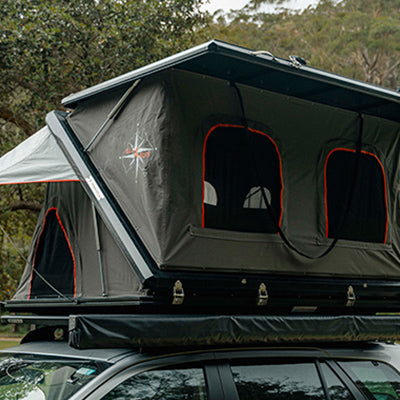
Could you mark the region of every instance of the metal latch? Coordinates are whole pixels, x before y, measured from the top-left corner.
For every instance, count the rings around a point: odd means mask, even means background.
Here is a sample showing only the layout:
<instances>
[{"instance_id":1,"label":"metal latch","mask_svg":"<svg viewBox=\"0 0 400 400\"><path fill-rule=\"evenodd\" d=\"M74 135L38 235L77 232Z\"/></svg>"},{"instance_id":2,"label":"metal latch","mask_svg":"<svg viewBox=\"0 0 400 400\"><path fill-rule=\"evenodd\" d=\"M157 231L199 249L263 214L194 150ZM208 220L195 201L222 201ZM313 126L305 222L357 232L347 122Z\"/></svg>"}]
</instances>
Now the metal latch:
<instances>
[{"instance_id":1,"label":"metal latch","mask_svg":"<svg viewBox=\"0 0 400 400\"><path fill-rule=\"evenodd\" d=\"M174 285L173 292L173 299L172 304L175 305L179 305L183 304L184 299L185 295L184 294L183 285L181 281L177 280Z\"/></svg>"},{"instance_id":2,"label":"metal latch","mask_svg":"<svg viewBox=\"0 0 400 400\"><path fill-rule=\"evenodd\" d=\"M266 306L269 298L266 286L264 283L261 283L259 287L258 294L257 306Z\"/></svg>"},{"instance_id":3,"label":"metal latch","mask_svg":"<svg viewBox=\"0 0 400 400\"><path fill-rule=\"evenodd\" d=\"M351 286L348 287L347 296L347 300L346 307L352 307L355 305L356 299L356 295L353 287Z\"/></svg>"},{"instance_id":4,"label":"metal latch","mask_svg":"<svg viewBox=\"0 0 400 400\"><path fill-rule=\"evenodd\" d=\"M299 56L294 55L290 55L289 58L289 59L294 67L299 68L302 66L308 65L305 59Z\"/></svg>"}]
</instances>

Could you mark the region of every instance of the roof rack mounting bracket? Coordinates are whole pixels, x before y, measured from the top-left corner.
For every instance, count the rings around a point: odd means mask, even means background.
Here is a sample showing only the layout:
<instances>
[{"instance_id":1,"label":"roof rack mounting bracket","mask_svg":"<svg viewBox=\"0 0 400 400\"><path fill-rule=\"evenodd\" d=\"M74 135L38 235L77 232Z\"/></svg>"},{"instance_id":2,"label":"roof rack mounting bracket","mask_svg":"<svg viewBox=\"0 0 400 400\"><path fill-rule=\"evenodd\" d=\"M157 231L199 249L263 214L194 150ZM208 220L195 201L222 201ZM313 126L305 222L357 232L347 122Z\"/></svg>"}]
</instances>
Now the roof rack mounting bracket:
<instances>
[{"instance_id":1,"label":"roof rack mounting bracket","mask_svg":"<svg viewBox=\"0 0 400 400\"><path fill-rule=\"evenodd\" d=\"M348 288L347 295L347 300L346 307L352 307L355 305L356 301L356 295L353 286L349 286Z\"/></svg>"},{"instance_id":2,"label":"roof rack mounting bracket","mask_svg":"<svg viewBox=\"0 0 400 400\"><path fill-rule=\"evenodd\" d=\"M183 304L184 299L185 295L184 293L183 286L182 282L179 280L177 280L174 285L173 290L173 299L172 304L175 305L179 305Z\"/></svg>"},{"instance_id":3,"label":"roof rack mounting bracket","mask_svg":"<svg viewBox=\"0 0 400 400\"><path fill-rule=\"evenodd\" d=\"M268 302L269 298L269 297L266 286L264 283L261 283L259 287L258 293L257 306L266 306Z\"/></svg>"}]
</instances>

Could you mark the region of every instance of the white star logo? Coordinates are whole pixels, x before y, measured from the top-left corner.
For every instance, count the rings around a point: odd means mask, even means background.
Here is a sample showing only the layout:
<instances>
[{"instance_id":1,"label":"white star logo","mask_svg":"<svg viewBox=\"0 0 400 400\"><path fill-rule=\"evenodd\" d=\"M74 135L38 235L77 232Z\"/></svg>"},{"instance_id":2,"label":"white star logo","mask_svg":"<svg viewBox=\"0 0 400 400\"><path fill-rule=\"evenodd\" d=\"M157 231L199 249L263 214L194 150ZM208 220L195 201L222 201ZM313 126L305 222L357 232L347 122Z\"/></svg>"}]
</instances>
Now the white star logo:
<instances>
[{"instance_id":1,"label":"white star logo","mask_svg":"<svg viewBox=\"0 0 400 400\"><path fill-rule=\"evenodd\" d=\"M146 174L145 167L148 160L152 157L152 152L157 150L157 148L153 148L150 144L144 132L142 136L139 127L139 123L137 127L135 142L134 144L128 142L128 146L121 157L119 158L123 161L123 165L126 173L127 173L134 169L135 171L135 179L137 183L139 171L143 171L142 172L144 176Z\"/></svg>"}]
</instances>

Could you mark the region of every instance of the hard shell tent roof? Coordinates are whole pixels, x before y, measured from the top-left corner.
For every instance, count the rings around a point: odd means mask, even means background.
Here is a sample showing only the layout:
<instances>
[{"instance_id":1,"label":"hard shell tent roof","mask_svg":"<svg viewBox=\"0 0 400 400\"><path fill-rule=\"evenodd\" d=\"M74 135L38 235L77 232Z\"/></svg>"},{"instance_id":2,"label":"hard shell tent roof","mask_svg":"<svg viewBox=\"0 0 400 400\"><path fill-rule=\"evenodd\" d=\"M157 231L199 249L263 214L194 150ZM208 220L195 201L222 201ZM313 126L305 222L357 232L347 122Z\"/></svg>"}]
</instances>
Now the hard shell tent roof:
<instances>
[{"instance_id":1,"label":"hard shell tent roof","mask_svg":"<svg viewBox=\"0 0 400 400\"><path fill-rule=\"evenodd\" d=\"M140 282L155 293L166 291L171 298L176 280L183 282L185 293L212 292L231 299L232 292L245 291L256 297L267 292L288 293L288 280L295 299L304 294L305 290L319 298L314 289L327 288L326 299L334 293L343 305L349 285L378 292L379 281L396 292L396 282L400 276L400 240L396 214L399 178L398 174L400 95L395 92L220 42L214 41L65 98L62 104L75 110L68 114L54 112L48 115L47 123L80 177L81 182ZM338 239L335 248L325 257L312 260L297 253L285 243L283 233L305 254L318 257ZM182 294L182 288L177 284L175 295Z\"/></svg>"},{"instance_id":2,"label":"hard shell tent roof","mask_svg":"<svg viewBox=\"0 0 400 400\"><path fill-rule=\"evenodd\" d=\"M100 94L129 87L136 81L172 68L214 77L282 94L332 106L400 122L399 109L400 94L392 90L325 71L276 57L267 51L256 51L216 40L208 42L112 79L71 95L63 99L62 104L66 107L74 109L78 104L86 101Z\"/></svg>"}]
</instances>

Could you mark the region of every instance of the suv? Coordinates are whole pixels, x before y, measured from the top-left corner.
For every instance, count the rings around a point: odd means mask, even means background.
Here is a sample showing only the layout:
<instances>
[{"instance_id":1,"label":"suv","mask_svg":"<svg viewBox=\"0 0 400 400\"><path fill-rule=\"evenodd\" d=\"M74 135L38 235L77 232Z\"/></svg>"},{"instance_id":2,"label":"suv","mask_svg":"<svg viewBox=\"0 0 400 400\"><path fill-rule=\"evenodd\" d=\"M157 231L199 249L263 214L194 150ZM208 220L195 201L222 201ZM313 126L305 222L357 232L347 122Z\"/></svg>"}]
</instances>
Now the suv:
<instances>
[{"instance_id":1,"label":"suv","mask_svg":"<svg viewBox=\"0 0 400 400\"><path fill-rule=\"evenodd\" d=\"M0 358L0 399L14 400L67 399L107 400L116 399L149 400L161 399L166 400L262 400L392 400L400 398L400 346L393 344L376 342L313 346L303 345L250 348L246 347L222 348L173 348L158 350L107 349L77 350L72 348L64 341L39 341L25 343L2 351Z\"/></svg>"}]
</instances>

